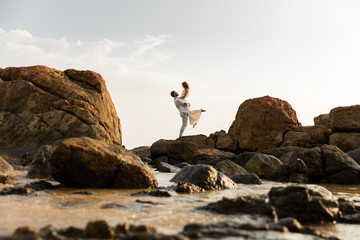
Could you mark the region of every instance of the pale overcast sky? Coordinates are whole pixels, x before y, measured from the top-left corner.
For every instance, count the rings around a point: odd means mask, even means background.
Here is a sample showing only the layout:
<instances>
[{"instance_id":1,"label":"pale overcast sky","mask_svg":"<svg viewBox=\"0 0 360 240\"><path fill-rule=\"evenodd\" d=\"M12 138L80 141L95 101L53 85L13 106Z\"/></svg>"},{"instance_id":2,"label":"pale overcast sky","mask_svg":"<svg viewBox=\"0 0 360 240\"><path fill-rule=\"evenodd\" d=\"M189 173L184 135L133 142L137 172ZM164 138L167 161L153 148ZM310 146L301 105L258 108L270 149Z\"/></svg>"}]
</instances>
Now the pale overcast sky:
<instances>
[{"instance_id":1,"label":"pale overcast sky","mask_svg":"<svg viewBox=\"0 0 360 240\"><path fill-rule=\"evenodd\" d=\"M0 0L0 67L42 65L64 70L69 68L93 70L100 73L105 80L121 121L124 145L130 149L138 146L149 145L160 139L176 139L182 122L169 94L172 89L181 91L181 81L188 81L191 88L189 99L193 107L206 109L197 127L193 129L189 126L184 135L209 134L222 129L227 131L235 117L239 105L247 99L268 95L288 101L296 111L299 121L304 125L313 125L313 118L336 107L359 104L360 70L360 1L340 0L146 0L106 0L102 1L80 0Z\"/></svg>"}]
</instances>

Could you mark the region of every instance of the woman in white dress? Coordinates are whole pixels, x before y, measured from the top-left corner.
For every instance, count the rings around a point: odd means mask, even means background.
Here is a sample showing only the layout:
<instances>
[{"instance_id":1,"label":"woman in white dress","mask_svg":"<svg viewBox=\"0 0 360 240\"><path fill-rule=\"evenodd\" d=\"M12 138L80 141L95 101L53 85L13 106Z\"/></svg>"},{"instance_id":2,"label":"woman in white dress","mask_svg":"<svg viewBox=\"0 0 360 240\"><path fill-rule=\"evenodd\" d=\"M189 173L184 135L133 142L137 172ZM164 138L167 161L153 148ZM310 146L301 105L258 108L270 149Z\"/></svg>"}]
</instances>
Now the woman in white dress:
<instances>
[{"instance_id":1,"label":"woman in white dress","mask_svg":"<svg viewBox=\"0 0 360 240\"><path fill-rule=\"evenodd\" d=\"M189 85L187 82L183 82L182 85L184 89L182 92L181 96L179 98L188 103L187 107L190 123L194 128L200 119L202 111L203 112L205 112L206 111L202 109L198 110L191 110L191 105L187 99L190 89Z\"/></svg>"}]
</instances>

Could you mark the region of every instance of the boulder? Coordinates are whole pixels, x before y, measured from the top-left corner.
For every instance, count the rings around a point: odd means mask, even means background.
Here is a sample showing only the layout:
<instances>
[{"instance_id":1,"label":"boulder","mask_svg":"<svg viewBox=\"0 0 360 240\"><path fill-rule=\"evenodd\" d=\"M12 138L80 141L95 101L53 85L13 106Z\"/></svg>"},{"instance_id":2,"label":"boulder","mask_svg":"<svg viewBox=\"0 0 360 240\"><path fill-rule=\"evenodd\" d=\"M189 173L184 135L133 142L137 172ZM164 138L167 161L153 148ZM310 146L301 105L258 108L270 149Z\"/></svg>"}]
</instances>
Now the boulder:
<instances>
[{"instance_id":1,"label":"boulder","mask_svg":"<svg viewBox=\"0 0 360 240\"><path fill-rule=\"evenodd\" d=\"M309 169L303 160L299 158L295 159L292 159L287 166L288 166L289 176L289 180L290 182L301 183L309 183Z\"/></svg>"},{"instance_id":2,"label":"boulder","mask_svg":"<svg viewBox=\"0 0 360 240\"><path fill-rule=\"evenodd\" d=\"M195 136L190 136L182 137L176 140L171 142L168 146L168 160L170 164L175 165L182 162L193 163L193 156L196 151L196 150L200 149L209 148L214 148L214 141L210 138L204 135L193 135Z\"/></svg>"},{"instance_id":3,"label":"boulder","mask_svg":"<svg viewBox=\"0 0 360 240\"><path fill-rule=\"evenodd\" d=\"M0 90L0 147L8 149L30 149L34 150L45 144L51 144L60 139L85 136L122 145L121 125L113 103L100 74L90 71L81 71L73 70L61 71L43 66L33 66L31 67L12 67L6 68L1 72Z\"/></svg>"},{"instance_id":4,"label":"boulder","mask_svg":"<svg viewBox=\"0 0 360 240\"><path fill-rule=\"evenodd\" d=\"M237 164L230 160L224 160L220 162L219 162L215 165L215 169L220 172L224 174L229 177L233 176L234 175L243 173L247 173L247 171L243 168Z\"/></svg>"},{"instance_id":5,"label":"boulder","mask_svg":"<svg viewBox=\"0 0 360 240\"><path fill-rule=\"evenodd\" d=\"M226 176L219 172L211 166L202 164L198 164L196 165L190 165L185 167L173 177L170 181L175 183L184 182L191 183L196 185L207 190L212 190L231 189L236 188L236 184L230 179Z\"/></svg>"},{"instance_id":6,"label":"boulder","mask_svg":"<svg viewBox=\"0 0 360 240\"><path fill-rule=\"evenodd\" d=\"M254 152L245 152L247 151L244 152L239 154L235 157L234 162L242 167L245 167L246 163L253 157L258 153Z\"/></svg>"},{"instance_id":7,"label":"boulder","mask_svg":"<svg viewBox=\"0 0 360 240\"><path fill-rule=\"evenodd\" d=\"M320 114L320 115L314 118L314 125L317 126L323 126L327 129L330 129L331 128L330 125L330 114Z\"/></svg>"},{"instance_id":8,"label":"boulder","mask_svg":"<svg viewBox=\"0 0 360 240\"><path fill-rule=\"evenodd\" d=\"M267 198L264 194L264 196L241 196L234 199L226 198L225 196L222 200L212 203L210 203L207 205L198 209L205 210L225 214L236 214L240 213L255 214L265 215L273 217L271 206L268 203Z\"/></svg>"},{"instance_id":9,"label":"boulder","mask_svg":"<svg viewBox=\"0 0 360 240\"><path fill-rule=\"evenodd\" d=\"M249 160L245 166L245 168L248 172L257 174L260 178L263 178L271 180L283 180L287 178L288 173L286 168L284 164L277 158L271 155L264 154L260 153L259 153Z\"/></svg>"},{"instance_id":10,"label":"boulder","mask_svg":"<svg viewBox=\"0 0 360 240\"><path fill-rule=\"evenodd\" d=\"M360 148L360 133L354 132L336 132L338 133L331 134L330 137L329 141L329 145L334 145L341 149L341 150L345 152L350 151L355 149Z\"/></svg>"},{"instance_id":11,"label":"boulder","mask_svg":"<svg viewBox=\"0 0 360 240\"><path fill-rule=\"evenodd\" d=\"M336 222L339 211L339 204L325 188L318 186L311 187L297 186L288 186L286 187L278 187L272 188L268 194L270 203L277 217L281 219L290 217L295 218L302 224L310 224L331 223Z\"/></svg>"},{"instance_id":12,"label":"boulder","mask_svg":"<svg viewBox=\"0 0 360 240\"><path fill-rule=\"evenodd\" d=\"M218 131L210 135L209 138L211 138L214 140L215 144L215 148L221 150L227 151L234 152L237 150L237 147L233 137L232 134L227 133L223 130L219 131Z\"/></svg>"},{"instance_id":13,"label":"boulder","mask_svg":"<svg viewBox=\"0 0 360 240\"><path fill-rule=\"evenodd\" d=\"M330 111L330 126L333 132L360 132L360 105L352 105L354 106L340 107L335 108Z\"/></svg>"},{"instance_id":14,"label":"boulder","mask_svg":"<svg viewBox=\"0 0 360 240\"><path fill-rule=\"evenodd\" d=\"M192 193L204 193L205 191L206 190L194 184L186 182L179 182L176 188L176 192L179 193L187 193L191 194Z\"/></svg>"},{"instance_id":15,"label":"boulder","mask_svg":"<svg viewBox=\"0 0 360 240\"><path fill-rule=\"evenodd\" d=\"M142 147L138 147L130 150L132 152L141 158L141 159L146 158L150 158L150 147L148 146L140 146Z\"/></svg>"},{"instance_id":16,"label":"boulder","mask_svg":"<svg viewBox=\"0 0 360 240\"><path fill-rule=\"evenodd\" d=\"M193 153L191 162L194 164L208 164L214 166L218 163L224 160L231 160L235 159L236 155L231 152L224 151L216 149L210 148L205 148L201 149L198 149Z\"/></svg>"},{"instance_id":17,"label":"boulder","mask_svg":"<svg viewBox=\"0 0 360 240\"><path fill-rule=\"evenodd\" d=\"M235 120L231 127L233 136L239 150L244 151L260 151L264 149L269 149L278 147L282 144L284 133L295 127L301 126L297 118L296 113L289 103L280 99L267 96L258 98L250 99L241 104L237 112Z\"/></svg>"},{"instance_id":18,"label":"boulder","mask_svg":"<svg viewBox=\"0 0 360 240\"><path fill-rule=\"evenodd\" d=\"M118 188L157 188L157 180L151 168L142 162L140 158L134 154L120 146L102 141L84 137L79 138L70 138L56 142L55 149L49 159L50 172L54 179L62 183L66 186L73 187L88 187L101 188L105 187Z\"/></svg>"},{"instance_id":19,"label":"boulder","mask_svg":"<svg viewBox=\"0 0 360 240\"><path fill-rule=\"evenodd\" d=\"M235 183L242 184L262 184L261 180L260 179L256 174L252 173L247 173L247 172L245 173L240 173L232 176L229 178L235 182Z\"/></svg>"},{"instance_id":20,"label":"boulder","mask_svg":"<svg viewBox=\"0 0 360 240\"><path fill-rule=\"evenodd\" d=\"M163 162L168 163L168 157L166 156L160 156L156 158L152 161L154 162L156 168L160 168L161 167L161 163Z\"/></svg>"},{"instance_id":21,"label":"boulder","mask_svg":"<svg viewBox=\"0 0 360 240\"><path fill-rule=\"evenodd\" d=\"M342 151L338 147L331 145L325 145L321 147L323 159L324 169L324 173L329 183L340 184L360 184L360 165L356 162L349 156Z\"/></svg>"},{"instance_id":22,"label":"boulder","mask_svg":"<svg viewBox=\"0 0 360 240\"><path fill-rule=\"evenodd\" d=\"M155 159L156 157L163 156L167 156L168 154L168 147L171 142L173 142L173 140L169 140L161 139L151 145L150 150L150 154L152 159Z\"/></svg>"},{"instance_id":23,"label":"boulder","mask_svg":"<svg viewBox=\"0 0 360 240\"><path fill-rule=\"evenodd\" d=\"M323 126L303 126L301 127L295 127L291 130L285 133L284 138L284 142L280 145L283 146L291 146L304 147L308 148L313 147L320 146L324 144L328 144L329 142L330 130L326 128Z\"/></svg>"},{"instance_id":24,"label":"boulder","mask_svg":"<svg viewBox=\"0 0 360 240\"><path fill-rule=\"evenodd\" d=\"M6 161L1 157L0 158L0 184L6 184L11 182L17 179L16 174L13 167Z\"/></svg>"},{"instance_id":25,"label":"boulder","mask_svg":"<svg viewBox=\"0 0 360 240\"><path fill-rule=\"evenodd\" d=\"M345 153L347 154L348 155L355 161L359 164L360 164L360 148L358 148L353 150Z\"/></svg>"},{"instance_id":26,"label":"boulder","mask_svg":"<svg viewBox=\"0 0 360 240\"><path fill-rule=\"evenodd\" d=\"M160 162L160 165L158 169L156 169L160 172L167 172L176 173L180 171L182 169L180 168L179 168L168 163L164 162Z\"/></svg>"}]
</instances>

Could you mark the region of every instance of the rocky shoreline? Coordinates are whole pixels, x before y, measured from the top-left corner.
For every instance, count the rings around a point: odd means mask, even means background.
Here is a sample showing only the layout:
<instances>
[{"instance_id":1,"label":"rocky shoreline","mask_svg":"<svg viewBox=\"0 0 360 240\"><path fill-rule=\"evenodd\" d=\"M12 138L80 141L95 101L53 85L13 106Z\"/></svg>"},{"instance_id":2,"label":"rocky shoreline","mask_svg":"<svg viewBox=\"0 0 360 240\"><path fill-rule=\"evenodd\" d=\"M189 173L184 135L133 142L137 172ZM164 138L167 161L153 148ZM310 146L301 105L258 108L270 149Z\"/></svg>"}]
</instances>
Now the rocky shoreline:
<instances>
[{"instance_id":1,"label":"rocky shoreline","mask_svg":"<svg viewBox=\"0 0 360 240\"><path fill-rule=\"evenodd\" d=\"M360 185L360 106L336 107L327 114L322 114L314 119L315 126L303 126L298 122L295 110L286 101L268 96L248 100L240 105L234 121L227 132L222 130L209 135L188 136L173 140L160 139L151 145L130 150L125 149L122 145L120 120L117 115L104 81L100 75L91 71L80 71L72 69L61 71L42 66L0 69L0 197L12 195L27 196L43 191L55 191L60 188L144 189L137 194L158 197L172 197L172 193L188 195L235 189L241 184L261 185L265 181L271 181L296 184L283 187L273 187L267 194L259 196L249 195L227 198L196 208L197 211L205 211L211 214L239 215L251 215L254 221L243 223L229 221L212 223L188 223L178 234L170 235L158 233L154 227L144 225L120 224L112 227L104 220L90 221L84 229L73 227L58 229L52 226L45 226L37 231L25 226L16 229L12 236L4 236L4 239L75 239L84 238L107 239L229 239L233 237L237 239L338 239L319 232L312 225L345 223L360 224L360 208L357 202L341 198L335 199L329 191L315 184L333 184ZM160 172L175 173L171 180L175 184L164 188L159 188L154 169ZM16 169L26 170L28 182L25 186L16 186ZM139 203L150 203L139 198Z\"/></svg>"}]
</instances>

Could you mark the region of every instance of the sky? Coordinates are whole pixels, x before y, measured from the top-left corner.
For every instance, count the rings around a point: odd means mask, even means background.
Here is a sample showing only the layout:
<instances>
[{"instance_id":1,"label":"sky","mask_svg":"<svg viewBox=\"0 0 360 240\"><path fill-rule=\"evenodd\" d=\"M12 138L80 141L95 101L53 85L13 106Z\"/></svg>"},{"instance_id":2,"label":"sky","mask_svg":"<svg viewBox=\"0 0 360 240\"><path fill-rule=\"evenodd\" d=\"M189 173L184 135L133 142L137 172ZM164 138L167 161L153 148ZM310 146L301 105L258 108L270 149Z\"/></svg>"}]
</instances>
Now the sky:
<instances>
[{"instance_id":1,"label":"sky","mask_svg":"<svg viewBox=\"0 0 360 240\"><path fill-rule=\"evenodd\" d=\"M184 135L209 134L222 130L227 131L235 119L237 109L245 100L269 95L289 102L296 112L299 121L303 126L314 125L313 118L321 114L328 113L335 107L359 104L360 72L360 1L356 0L166 0L50 0L0 0L0 68L43 65L60 70L72 68L80 70L92 70L101 74L114 103L122 125L123 143L128 150L140 146L148 146L160 139L177 139L181 125L181 119L170 95L171 90L182 91L181 83L186 80L191 88L189 98L193 109L207 109L196 127L188 126Z\"/></svg>"}]
</instances>

